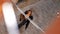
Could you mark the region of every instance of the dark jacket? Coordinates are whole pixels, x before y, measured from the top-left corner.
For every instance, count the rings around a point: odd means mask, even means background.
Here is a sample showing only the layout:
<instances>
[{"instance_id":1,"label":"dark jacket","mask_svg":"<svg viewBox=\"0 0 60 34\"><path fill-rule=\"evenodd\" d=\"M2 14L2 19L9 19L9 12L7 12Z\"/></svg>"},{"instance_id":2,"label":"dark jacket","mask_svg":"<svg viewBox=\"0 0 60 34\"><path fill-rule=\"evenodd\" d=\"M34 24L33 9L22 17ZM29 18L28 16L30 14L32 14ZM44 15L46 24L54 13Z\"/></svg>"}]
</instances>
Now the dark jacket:
<instances>
[{"instance_id":1,"label":"dark jacket","mask_svg":"<svg viewBox=\"0 0 60 34\"><path fill-rule=\"evenodd\" d=\"M25 29L27 29L28 26L30 22L27 18L25 20L25 16L23 20L20 24L18 24L19 29L20 28L24 25L26 25ZM30 19L33 20L33 16L29 16ZM21 22L21 19L20 20Z\"/></svg>"}]
</instances>

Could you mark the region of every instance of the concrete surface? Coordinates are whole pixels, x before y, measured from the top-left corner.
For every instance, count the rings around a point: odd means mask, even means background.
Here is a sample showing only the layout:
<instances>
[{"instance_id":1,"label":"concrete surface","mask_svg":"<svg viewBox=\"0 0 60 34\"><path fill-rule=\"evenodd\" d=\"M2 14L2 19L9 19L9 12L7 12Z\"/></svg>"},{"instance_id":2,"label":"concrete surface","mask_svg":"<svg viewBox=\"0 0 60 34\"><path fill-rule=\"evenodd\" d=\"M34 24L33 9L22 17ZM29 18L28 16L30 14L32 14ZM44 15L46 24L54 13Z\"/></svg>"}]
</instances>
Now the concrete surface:
<instances>
[{"instance_id":1,"label":"concrete surface","mask_svg":"<svg viewBox=\"0 0 60 34\"><path fill-rule=\"evenodd\" d=\"M33 17L34 17L34 20L33 20L38 26L41 27L45 32L51 23L52 24L53 19L56 17L57 13L58 10L60 10L60 0L36 0L36 1L35 0L30 0L26 2L23 2L19 4L18 5L19 8L21 8L23 10L23 12L26 11L29 8L30 9L33 11ZM43 32L41 32L41 30L38 29L32 25L30 22L29 27L27 28L27 30L24 29L25 26L22 27L21 29L19 29L21 34L43 34ZM3 17L2 14L0 13L1 16L0 16L0 34L6 34L8 32L6 31L6 27L5 27L4 19L2 18ZM18 22L17 23L21 23L19 22L19 14L21 13L16 9L16 7L14 6L14 9L15 9L15 14L16 14L17 20ZM34 6L30 6L31 5L35 4ZM39 2L38 4L37 2ZM37 4L35 4L36 2ZM28 8L27 6L29 6ZM39 1L40 1L40 2ZM27 7L27 8L26 7Z\"/></svg>"}]
</instances>

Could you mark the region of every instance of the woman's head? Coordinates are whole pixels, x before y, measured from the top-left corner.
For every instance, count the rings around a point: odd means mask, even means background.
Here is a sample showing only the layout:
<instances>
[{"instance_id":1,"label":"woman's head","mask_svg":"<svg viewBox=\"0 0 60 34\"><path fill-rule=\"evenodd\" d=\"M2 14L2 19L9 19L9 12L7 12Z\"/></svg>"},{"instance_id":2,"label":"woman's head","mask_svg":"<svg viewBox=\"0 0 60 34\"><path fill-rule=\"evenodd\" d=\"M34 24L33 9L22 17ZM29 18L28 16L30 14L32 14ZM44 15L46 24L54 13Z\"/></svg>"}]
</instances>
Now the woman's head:
<instances>
[{"instance_id":1,"label":"woman's head","mask_svg":"<svg viewBox=\"0 0 60 34\"><path fill-rule=\"evenodd\" d=\"M24 13L27 14L31 15L32 13L32 11L30 10L28 10Z\"/></svg>"}]
</instances>

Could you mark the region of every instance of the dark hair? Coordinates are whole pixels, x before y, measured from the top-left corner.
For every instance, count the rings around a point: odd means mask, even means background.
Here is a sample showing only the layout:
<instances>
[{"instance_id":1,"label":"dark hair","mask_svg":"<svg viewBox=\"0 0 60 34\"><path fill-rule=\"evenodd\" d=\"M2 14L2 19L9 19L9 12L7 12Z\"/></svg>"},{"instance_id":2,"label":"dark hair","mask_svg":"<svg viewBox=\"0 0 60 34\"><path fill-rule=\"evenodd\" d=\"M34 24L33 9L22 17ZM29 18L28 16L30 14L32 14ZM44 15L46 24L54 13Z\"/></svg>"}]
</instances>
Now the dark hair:
<instances>
[{"instance_id":1,"label":"dark hair","mask_svg":"<svg viewBox=\"0 0 60 34\"><path fill-rule=\"evenodd\" d=\"M29 11L33 12L31 10L27 10L26 12L25 10L25 14L28 14Z\"/></svg>"}]
</instances>

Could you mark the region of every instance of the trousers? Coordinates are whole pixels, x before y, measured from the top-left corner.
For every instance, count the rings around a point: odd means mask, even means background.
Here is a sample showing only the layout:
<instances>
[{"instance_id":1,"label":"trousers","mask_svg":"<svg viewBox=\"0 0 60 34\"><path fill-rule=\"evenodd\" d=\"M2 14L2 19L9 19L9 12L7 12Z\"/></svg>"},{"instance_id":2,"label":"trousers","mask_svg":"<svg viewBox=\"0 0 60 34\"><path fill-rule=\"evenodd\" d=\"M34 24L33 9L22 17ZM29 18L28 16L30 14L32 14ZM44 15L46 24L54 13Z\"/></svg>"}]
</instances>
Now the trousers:
<instances>
[{"instance_id":1,"label":"trousers","mask_svg":"<svg viewBox=\"0 0 60 34\"><path fill-rule=\"evenodd\" d=\"M27 29L28 25L29 25L30 21L25 19L26 20L23 20L19 25L18 23L18 28L20 28L24 25L26 25L25 29Z\"/></svg>"}]
</instances>

